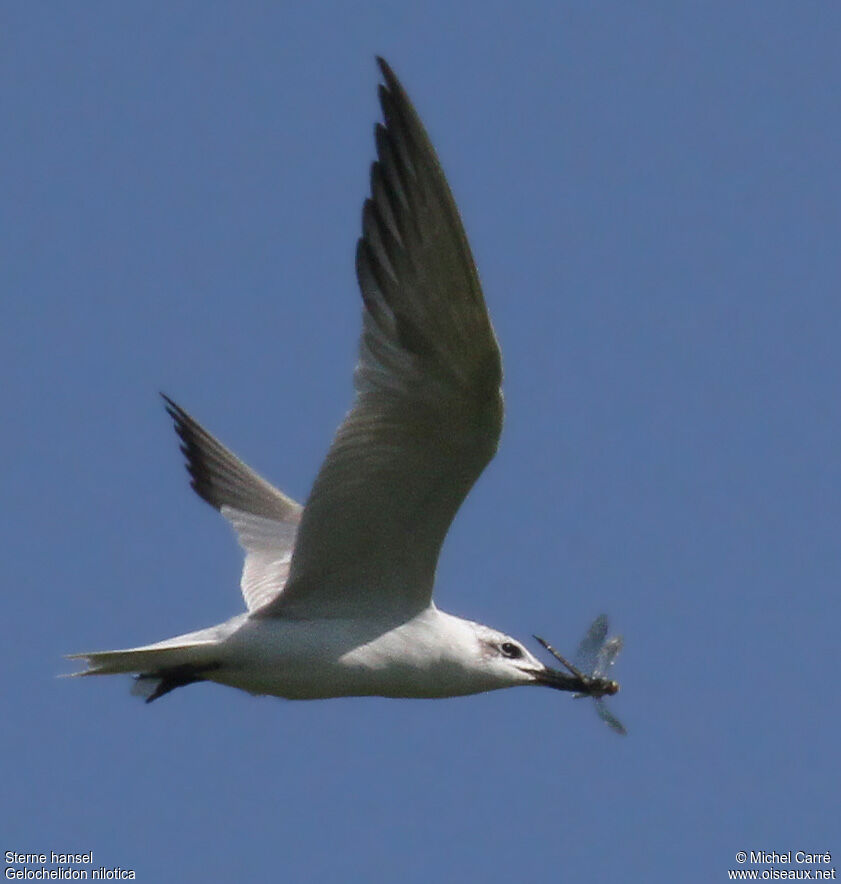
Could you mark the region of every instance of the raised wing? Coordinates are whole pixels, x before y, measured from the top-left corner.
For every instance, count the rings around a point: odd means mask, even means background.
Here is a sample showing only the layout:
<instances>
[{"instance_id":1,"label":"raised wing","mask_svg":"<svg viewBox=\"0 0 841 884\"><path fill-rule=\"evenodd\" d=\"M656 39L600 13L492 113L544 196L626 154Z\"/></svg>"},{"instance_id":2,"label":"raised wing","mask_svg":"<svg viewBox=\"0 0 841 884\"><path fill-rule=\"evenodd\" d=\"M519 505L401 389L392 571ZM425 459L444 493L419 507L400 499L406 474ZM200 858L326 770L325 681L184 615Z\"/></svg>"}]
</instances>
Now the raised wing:
<instances>
[{"instance_id":1,"label":"raised wing","mask_svg":"<svg viewBox=\"0 0 841 884\"><path fill-rule=\"evenodd\" d=\"M574 660L576 667L587 675L602 674L596 672L600 654L603 649L608 630L608 617L604 614L600 614L593 622L577 648Z\"/></svg>"},{"instance_id":2,"label":"raised wing","mask_svg":"<svg viewBox=\"0 0 841 884\"><path fill-rule=\"evenodd\" d=\"M260 614L309 617L409 616L429 604L440 547L457 510L496 449L502 425L501 361L471 253L455 204L433 148L408 97L388 65L378 59L385 83L378 91L386 125L376 125L377 160L371 169L371 195L363 207L363 233L357 248L356 269L364 306L360 355L355 374L356 401L338 432L316 479L302 517L286 590Z\"/></svg>"},{"instance_id":3,"label":"raised wing","mask_svg":"<svg viewBox=\"0 0 841 884\"><path fill-rule=\"evenodd\" d=\"M259 476L217 440L172 400L163 396L180 438L193 488L200 497L222 513L231 523L246 554L241 584L244 599L249 612L262 607L278 595L286 583L302 507Z\"/></svg>"},{"instance_id":4,"label":"raised wing","mask_svg":"<svg viewBox=\"0 0 841 884\"><path fill-rule=\"evenodd\" d=\"M606 676L610 668L615 662L618 655L623 647L623 640L621 636L615 636L606 640L599 650L593 672L595 676L602 677Z\"/></svg>"}]
</instances>

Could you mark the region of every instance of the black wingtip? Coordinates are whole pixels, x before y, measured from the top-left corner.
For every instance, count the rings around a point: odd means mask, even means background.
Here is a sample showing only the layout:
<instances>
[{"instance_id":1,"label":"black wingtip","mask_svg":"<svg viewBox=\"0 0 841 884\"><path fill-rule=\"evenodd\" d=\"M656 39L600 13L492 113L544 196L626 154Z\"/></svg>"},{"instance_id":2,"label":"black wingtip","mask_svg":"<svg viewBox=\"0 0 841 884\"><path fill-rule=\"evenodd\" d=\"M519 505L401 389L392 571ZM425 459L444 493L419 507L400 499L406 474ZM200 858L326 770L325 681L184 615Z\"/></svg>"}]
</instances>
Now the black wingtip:
<instances>
[{"instance_id":1,"label":"black wingtip","mask_svg":"<svg viewBox=\"0 0 841 884\"><path fill-rule=\"evenodd\" d=\"M164 400L166 411L171 417L176 418L179 413L183 413L183 409L180 408L175 401L162 391L158 391L160 396Z\"/></svg>"},{"instance_id":2,"label":"black wingtip","mask_svg":"<svg viewBox=\"0 0 841 884\"><path fill-rule=\"evenodd\" d=\"M166 412L174 422L175 426L175 430L185 444L190 444L186 435L191 424L195 423L189 414L179 405L165 393L160 392L160 395L164 401ZM182 446L182 451L187 454L187 450Z\"/></svg>"},{"instance_id":3,"label":"black wingtip","mask_svg":"<svg viewBox=\"0 0 841 884\"><path fill-rule=\"evenodd\" d=\"M382 56L376 55L376 61L385 82L385 88L392 93L400 93L403 91L400 81L389 64Z\"/></svg>"},{"instance_id":4,"label":"black wingtip","mask_svg":"<svg viewBox=\"0 0 841 884\"><path fill-rule=\"evenodd\" d=\"M220 505L213 497L206 474L207 470L204 452L197 440L197 435L205 431L195 422L187 412L165 393L159 391L160 395L164 401L166 411L174 423L174 429L181 441L180 450L185 458L185 466L191 478L191 486L198 495L217 509Z\"/></svg>"}]
</instances>

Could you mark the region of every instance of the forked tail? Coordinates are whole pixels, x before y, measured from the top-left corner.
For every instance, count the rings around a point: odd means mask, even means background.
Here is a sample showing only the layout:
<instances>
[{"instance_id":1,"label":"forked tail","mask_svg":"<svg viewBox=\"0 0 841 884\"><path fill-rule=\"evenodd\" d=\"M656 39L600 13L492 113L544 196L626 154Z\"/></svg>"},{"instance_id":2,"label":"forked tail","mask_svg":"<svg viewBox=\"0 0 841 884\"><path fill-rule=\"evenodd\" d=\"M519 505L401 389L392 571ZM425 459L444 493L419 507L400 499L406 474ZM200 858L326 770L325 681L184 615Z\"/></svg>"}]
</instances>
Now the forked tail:
<instances>
[{"instance_id":1,"label":"forked tail","mask_svg":"<svg viewBox=\"0 0 841 884\"><path fill-rule=\"evenodd\" d=\"M178 639L149 646L124 650L97 652L69 655L69 659L82 659L86 661L88 669L70 675L81 676L123 674L134 674L136 679L131 692L143 698L148 703L179 687L207 679L207 674L219 668L221 664L213 655L217 642L210 640L173 643Z\"/></svg>"}]
</instances>

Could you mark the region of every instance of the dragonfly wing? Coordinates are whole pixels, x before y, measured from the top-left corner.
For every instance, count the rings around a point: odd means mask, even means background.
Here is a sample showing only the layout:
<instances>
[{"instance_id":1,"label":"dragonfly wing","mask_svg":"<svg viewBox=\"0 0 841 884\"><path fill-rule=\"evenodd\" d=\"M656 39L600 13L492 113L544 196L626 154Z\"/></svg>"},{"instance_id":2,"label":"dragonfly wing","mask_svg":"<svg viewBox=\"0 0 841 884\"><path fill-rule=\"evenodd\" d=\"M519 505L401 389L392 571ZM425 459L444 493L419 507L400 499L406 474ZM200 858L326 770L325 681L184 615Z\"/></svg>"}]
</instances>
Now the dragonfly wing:
<instances>
[{"instance_id":1,"label":"dragonfly wing","mask_svg":"<svg viewBox=\"0 0 841 884\"><path fill-rule=\"evenodd\" d=\"M586 675L594 674L598 661L599 653L605 642L608 629L608 620L606 615L602 614L595 619L579 645L575 657L575 665Z\"/></svg>"},{"instance_id":2,"label":"dragonfly wing","mask_svg":"<svg viewBox=\"0 0 841 884\"><path fill-rule=\"evenodd\" d=\"M615 636L606 640L598 650L596 656L595 667L592 674L599 677L605 676L610 667L614 664L619 653L623 647L623 640L621 636Z\"/></svg>"},{"instance_id":3,"label":"dragonfly wing","mask_svg":"<svg viewBox=\"0 0 841 884\"><path fill-rule=\"evenodd\" d=\"M596 698L595 701L599 717L616 733L623 736L627 734L627 730L622 724L610 711L602 698Z\"/></svg>"}]
</instances>

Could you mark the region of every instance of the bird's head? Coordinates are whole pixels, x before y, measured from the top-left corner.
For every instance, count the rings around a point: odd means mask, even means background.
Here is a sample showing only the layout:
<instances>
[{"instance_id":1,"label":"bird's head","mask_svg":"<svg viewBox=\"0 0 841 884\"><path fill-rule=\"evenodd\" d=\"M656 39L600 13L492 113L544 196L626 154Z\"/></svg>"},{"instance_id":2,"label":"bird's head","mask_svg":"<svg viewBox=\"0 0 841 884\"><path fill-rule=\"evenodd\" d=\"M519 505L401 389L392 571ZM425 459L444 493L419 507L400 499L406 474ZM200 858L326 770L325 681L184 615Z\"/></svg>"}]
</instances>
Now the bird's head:
<instances>
[{"instance_id":1,"label":"bird's head","mask_svg":"<svg viewBox=\"0 0 841 884\"><path fill-rule=\"evenodd\" d=\"M586 676L562 660L570 668L568 672L547 666L530 653L521 642L505 634L486 627L480 627L477 632L482 664L502 686L531 685L543 686L589 696L598 697L617 693L619 688L616 682L608 679Z\"/></svg>"}]
</instances>

